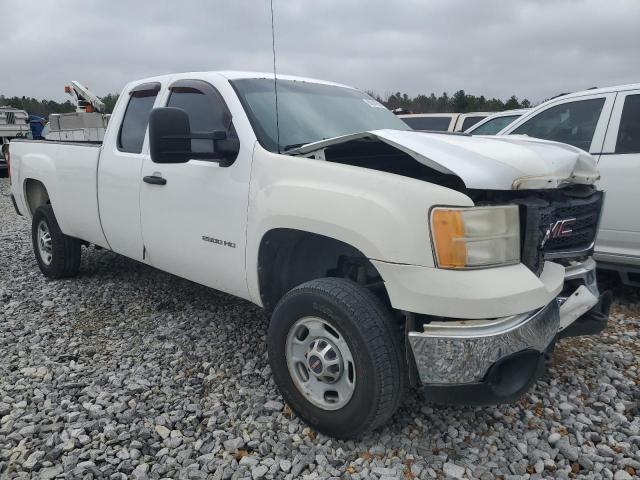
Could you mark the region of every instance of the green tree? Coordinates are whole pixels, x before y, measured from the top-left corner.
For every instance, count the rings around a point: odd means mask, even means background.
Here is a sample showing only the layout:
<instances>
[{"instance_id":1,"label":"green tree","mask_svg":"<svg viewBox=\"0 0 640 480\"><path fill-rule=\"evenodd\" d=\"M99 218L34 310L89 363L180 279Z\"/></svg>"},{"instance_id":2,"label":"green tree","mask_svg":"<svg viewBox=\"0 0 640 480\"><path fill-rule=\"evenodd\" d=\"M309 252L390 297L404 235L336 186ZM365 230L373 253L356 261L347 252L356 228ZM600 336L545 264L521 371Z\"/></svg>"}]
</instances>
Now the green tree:
<instances>
[{"instance_id":1,"label":"green tree","mask_svg":"<svg viewBox=\"0 0 640 480\"><path fill-rule=\"evenodd\" d=\"M509 99L505 104L504 108L507 110L516 109L520 108L520 104L516 96L514 95L509 98Z\"/></svg>"}]
</instances>

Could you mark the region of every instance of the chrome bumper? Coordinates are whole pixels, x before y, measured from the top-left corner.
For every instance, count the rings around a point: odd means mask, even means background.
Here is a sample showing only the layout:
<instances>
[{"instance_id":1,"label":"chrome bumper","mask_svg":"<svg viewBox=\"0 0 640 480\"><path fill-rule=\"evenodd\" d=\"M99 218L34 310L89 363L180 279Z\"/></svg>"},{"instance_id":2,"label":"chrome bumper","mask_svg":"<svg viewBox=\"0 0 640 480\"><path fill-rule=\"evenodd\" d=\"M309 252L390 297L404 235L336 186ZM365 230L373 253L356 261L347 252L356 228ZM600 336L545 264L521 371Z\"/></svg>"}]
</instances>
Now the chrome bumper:
<instances>
[{"instance_id":1,"label":"chrome bumper","mask_svg":"<svg viewBox=\"0 0 640 480\"><path fill-rule=\"evenodd\" d=\"M560 307L560 320L559 331L563 331L579 318L585 314L595 306L600 301L600 294L597 283L596 274L596 262L590 257L581 262L575 262L565 267L565 288L559 296L557 300Z\"/></svg>"},{"instance_id":2,"label":"chrome bumper","mask_svg":"<svg viewBox=\"0 0 640 480\"><path fill-rule=\"evenodd\" d=\"M420 379L423 384L460 384L481 382L493 364L509 355L526 350L532 350L543 353L553 341L558 332L559 324L559 313L558 302L554 301L541 309L523 314L488 320L469 320L438 322L433 322L424 325L422 332L409 332L408 336Z\"/></svg>"}]
</instances>

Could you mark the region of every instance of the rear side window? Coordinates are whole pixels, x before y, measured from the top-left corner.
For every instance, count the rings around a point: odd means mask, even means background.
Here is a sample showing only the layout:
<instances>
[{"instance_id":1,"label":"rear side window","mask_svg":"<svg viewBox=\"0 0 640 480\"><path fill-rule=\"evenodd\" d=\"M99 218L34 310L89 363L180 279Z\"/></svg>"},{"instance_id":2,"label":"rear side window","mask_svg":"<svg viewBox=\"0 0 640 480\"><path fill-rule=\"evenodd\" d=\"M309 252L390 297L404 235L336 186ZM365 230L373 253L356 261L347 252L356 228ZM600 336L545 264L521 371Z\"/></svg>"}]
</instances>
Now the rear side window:
<instances>
[{"instance_id":1,"label":"rear side window","mask_svg":"<svg viewBox=\"0 0 640 480\"><path fill-rule=\"evenodd\" d=\"M485 118L487 117L484 116L469 116L464 119L462 126L462 131L466 130L480 121Z\"/></svg>"},{"instance_id":2,"label":"rear side window","mask_svg":"<svg viewBox=\"0 0 640 480\"><path fill-rule=\"evenodd\" d=\"M621 117L616 146L615 153L640 153L640 95L628 95L625 100Z\"/></svg>"},{"instance_id":3,"label":"rear side window","mask_svg":"<svg viewBox=\"0 0 640 480\"><path fill-rule=\"evenodd\" d=\"M218 130L227 130L230 126L231 118L227 108L219 93L207 83L194 80L180 81L171 87L171 94L167 106L181 108L188 114L191 132L208 133ZM204 139L192 139L192 152L212 152L214 147L213 141Z\"/></svg>"},{"instance_id":4,"label":"rear side window","mask_svg":"<svg viewBox=\"0 0 640 480\"><path fill-rule=\"evenodd\" d=\"M153 107L157 94L157 90L142 90L131 92L129 101L120 129L118 140L118 150L130 153L141 153L146 132L150 113Z\"/></svg>"},{"instance_id":5,"label":"rear side window","mask_svg":"<svg viewBox=\"0 0 640 480\"><path fill-rule=\"evenodd\" d=\"M402 120L410 127L414 130L424 130L443 131L447 131L451 122L451 117L440 117L434 116L432 117L401 117Z\"/></svg>"},{"instance_id":6,"label":"rear side window","mask_svg":"<svg viewBox=\"0 0 640 480\"><path fill-rule=\"evenodd\" d=\"M598 121L605 102L605 98L597 98L565 103L546 109L513 131L512 134L524 134L533 137L561 142L575 146L584 150L589 151Z\"/></svg>"}]
</instances>

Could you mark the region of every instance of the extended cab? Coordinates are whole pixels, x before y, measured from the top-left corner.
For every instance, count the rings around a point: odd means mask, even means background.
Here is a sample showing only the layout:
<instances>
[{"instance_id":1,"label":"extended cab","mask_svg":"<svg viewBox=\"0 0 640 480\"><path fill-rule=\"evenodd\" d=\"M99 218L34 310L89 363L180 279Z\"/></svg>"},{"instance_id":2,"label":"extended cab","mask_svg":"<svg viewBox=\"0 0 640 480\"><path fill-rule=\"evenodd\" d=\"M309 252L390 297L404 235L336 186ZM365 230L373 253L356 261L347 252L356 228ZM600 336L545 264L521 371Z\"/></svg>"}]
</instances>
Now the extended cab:
<instances>
[{"instance_id":1,"label":"extended cab","mask_svg":"<svg viewBox=\"0 0 640 480\"><path fill-rule=\"evenodd\" d=\"M379 103L358 90L330 82L287 76L277 78L277 110L273 75L236 72L170 74L127 84L114 110L102 144L43 141L11 142L11 190L19 213L32 219L32 244L40 269L50 279L75 275L81 264L81 245L94 244L187 279L247 299L271 312L267 343L273 376L287 403L309 424L335 437L354 437L385 422L399 406L407 384L422 385L434 402L483 404L514 401L538 378L558 336L599 332L607 322L607 306L595 283L591 254L603 196L593 185L598 177L593 157L575 147L532 139L494 138L414 132Z\"/></svg>"},{"instance_id":2,"label":"extended cab","mask_svg":"<svg viewBox=\"0 0 640 480\"><path fill-rule=\"evenodd\" d=\"M599 268L617 271L625 284L640 286L640 216L632 211L640 202L640 117L640 84L631 84L583 91L557 97L542 104L503 129L498 135L522 135L568 143L589 152L596 158L601 176L598 186L606 192L606 200L595 250Z\"/></svg>"}]
</instances>

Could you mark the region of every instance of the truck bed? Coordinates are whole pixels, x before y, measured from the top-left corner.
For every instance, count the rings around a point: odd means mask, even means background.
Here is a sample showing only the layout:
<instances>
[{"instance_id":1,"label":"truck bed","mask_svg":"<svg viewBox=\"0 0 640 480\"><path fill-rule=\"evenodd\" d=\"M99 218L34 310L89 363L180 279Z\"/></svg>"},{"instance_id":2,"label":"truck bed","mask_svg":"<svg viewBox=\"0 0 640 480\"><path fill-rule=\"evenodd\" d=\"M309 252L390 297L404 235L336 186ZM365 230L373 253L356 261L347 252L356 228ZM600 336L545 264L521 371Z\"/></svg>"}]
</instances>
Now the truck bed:
<instances>
[{"instance_id":1,"label":"truck bed","mask_svg":"<svg viewBox=\"0 0 640 480\"><path fill-rule=\"evenodd\" d=\"M23 183L23 179L28 178L38 181L47 186L47 193L55 210L62 213L57 216L61 230L67 235L83 239L102 246L108 246L100 225L97 194L97 171L102 142L64 142L44 140L26 140L20 139L11 141L10 148L12 173L12 182ZM27 188L17 195L16 202L21 210L30 211Z\"/></svg>"}]
</instances>

